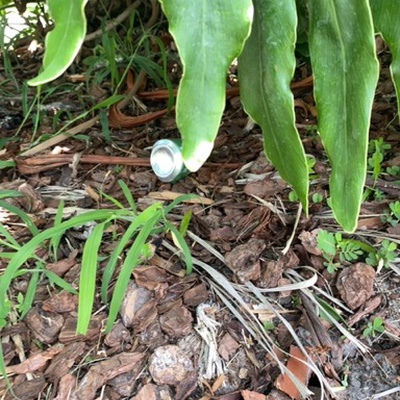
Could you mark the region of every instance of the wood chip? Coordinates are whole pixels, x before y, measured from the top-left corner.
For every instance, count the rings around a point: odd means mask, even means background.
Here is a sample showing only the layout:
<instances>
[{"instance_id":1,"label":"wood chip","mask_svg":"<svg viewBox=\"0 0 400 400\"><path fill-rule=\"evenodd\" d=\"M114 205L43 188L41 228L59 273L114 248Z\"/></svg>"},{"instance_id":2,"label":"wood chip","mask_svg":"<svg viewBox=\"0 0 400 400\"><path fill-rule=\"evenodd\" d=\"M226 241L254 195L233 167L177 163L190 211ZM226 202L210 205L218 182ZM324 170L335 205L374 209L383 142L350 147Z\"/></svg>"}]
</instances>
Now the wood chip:
<instances>
[{"instance_id":1,"label":"wood chip","mask_svg":"<svg viewBox=\"0 0 400 400\"><path fill-rule=\"evenodd\" d=\"M147 196L153 199L165 201L170 201L174 200L180 196L184 195L186 193L180 193L168 191L163 191L159 192L150 192ZM196 197L183 201L183 203L195 204L210 205L214 203L214 201L208 198L203 197L199 196L196 196Z\"/></svg>"},{"instance_id":2,"label":"wood chip","mask_svg":"<svg viewBox=\"0 0 400 400\"><path fill-rule=\"evenodd\" d=\"M91 400L95 398L97 390L110 380L124 373L130 372L137 377L142 369L145 354L136 352L134 353L121 353L106 360L93 365L82 379L76 392L77 398L81 400Z\"/></svg>"},{"instance_id":3,"label":"wood chip","mask_svg":"<svg viewBox=\"0 0 400 400\"><path fill-rule=\"evenodd\" d=\"M364 263L358 263L345 268L340 273L336 285L342 299L348 306L352 310L356 309L363 305L374 293L373 285L375 280L376 272L374 268Z\"/></svg>"},{"instance_id":4,"label":"wood chip","mask_svg":"<svg viewBox=\"0 0 400 400\"><path fill-rule=\"evenodd\" d=\"M150 359L149 368L150 373L154 381L158 384L166 384L177 385L187 377L188 373L194 369L192 362L186 354L176 345L167 345L155 349L154 353Z\"/></svg>"}]
</instances>

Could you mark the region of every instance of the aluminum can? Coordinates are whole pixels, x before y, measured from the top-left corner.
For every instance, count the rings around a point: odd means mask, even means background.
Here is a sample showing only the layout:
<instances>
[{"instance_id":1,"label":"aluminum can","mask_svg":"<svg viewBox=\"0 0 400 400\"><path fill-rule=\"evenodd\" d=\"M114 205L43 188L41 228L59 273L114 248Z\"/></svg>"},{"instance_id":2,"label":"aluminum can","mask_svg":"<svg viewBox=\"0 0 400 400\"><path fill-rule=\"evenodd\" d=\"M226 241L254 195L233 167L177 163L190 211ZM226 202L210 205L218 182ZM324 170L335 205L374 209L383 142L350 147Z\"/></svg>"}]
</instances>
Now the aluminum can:
<instances>
[{"instance_id":1,"label":"aluminum can","mask_svg":"<svg viewBox=\"0 0 400 400\"><path fill-rule=\"evenodd\" d=\"M184 165L181 152L181 140L177 139L163 139L156 142L153 146L150 158L151 167L160 181L165 182L170 182L174 183L181 179L190 173Z\"/></svg>"}]
</instances>

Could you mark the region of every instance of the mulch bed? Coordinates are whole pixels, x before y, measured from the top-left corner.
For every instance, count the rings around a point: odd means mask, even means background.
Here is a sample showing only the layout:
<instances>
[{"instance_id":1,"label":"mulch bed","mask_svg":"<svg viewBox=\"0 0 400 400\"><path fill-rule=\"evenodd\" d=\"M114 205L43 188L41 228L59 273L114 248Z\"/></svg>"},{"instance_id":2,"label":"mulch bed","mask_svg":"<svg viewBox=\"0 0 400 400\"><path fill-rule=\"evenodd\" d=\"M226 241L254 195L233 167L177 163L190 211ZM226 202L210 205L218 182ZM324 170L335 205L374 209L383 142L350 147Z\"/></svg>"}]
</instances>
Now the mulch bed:
<instances>
[{"instance_id":1,"label":"mulch bed","mask_svg":"<svg viewBox=\"0 0 400 400\"><path fill-rule=\"evenodd\" d=\"M314 372L297 360L306 360L298 347L302 345L332 387L349 386L335 395L343 399L360 399L395 388L399 383L400 360L399 349L400 325L399 275L388 268L378 273L364 262L344 263L344 268L332 274L327 272L322 254L316 243L318 229L338 230L326 204L329 168L319 137L311 130L317 121L307 66L296 71L296 81L308 83L295 89L297 120L306 152L316 158L311 193L320 193L324 201L310 204L309 217L302 215L296 226L298 204L287 199L291 190L281 179L262 153L262 136L258 126L249 129L237 92L230 96L213 153L204 167L175 184L163 184L156 179L149 166L150 147L159 139L179 137L173 115L167 114L133 128L112 128L110 142L106 141L98 122L82 132L89 138L90 143L70 138L40 153L25 157L20 154L32 136L32 126L27 125L1 151L1 160L16 160L16 167L1 170L1 189L18 189L25 197L16 200L16 205L31 214L40 231L50 226L61 197L71 209L94 209L112 206L98 195L98 189L122 202L126 201L117 181L122 178L129 187L140 211L156 200L167 202L170 194L196 193L204 199L203 204L185 204L176 208L168 218L177 225L188 209L193 213L186 239L197 262L195 272L186 276L182 261L171 249L174 240L169 233L153 238L154 256L134 269L117 321L109 333L104 331L108 310L96 293L94 313L86 335L76 336L77 296L54 287L44 278L39 281L32 308L22 320L18 318L18 294L26 294L28 280L26 274L16 277L8 294L14 309L1 333L4 359L14 395L21 399L47 398L64 399L193 399L248 400L299 398L299 393L281 372L276 359L285 364L317 397L322 391ZM392 146L383 167L399 165L399 132L395 99L386 60L389 56L384 48L380 55L384 62L372 116L371 139L381 137ZM293 269L305 280L316 277L315 287L328 292L348 309L341 312L347 328L370 350L364 354L316 313L316 308L304 294L291 288ZM399 226L391 227L380 218L388 203L399 199L400 187L385 176L376 183L385 196L381 201L369 200L363 204L356 237L374 244L385 236L400 241ZM76 287L78 281L82 250L86 236L83 230L67 232L60 244L56 261L48 254L40 255L49 262L46 267ZM300 343L296 342L285 324L253 297L242 292L243 304L232 302L244 321L223 301L224 285L202 263L240 289L250 282L258 289L285 288L263 294L294 331ZM22 119L19 106L4 97L0 102L1 140L12 137ZM125 226L119 222L110 228L101 248L101 256L108 257ZM2 223L20 243L30 238L26 228L10 214ZM255 331L249 328L251 319L244 305L265 327L274 356ZM361 338L362 331L375 317L383 320L386 334ZM143 97L151 113L165 108L165 101ZM75 94L64 100L55 95L50 101L60 107L77 103ZM40 134L51 133L51 110L47 120L44 116L40 126ZM4 379L0 381L0 392L7 399L13 398ZM399 399L399 393L393 392L382 398ZM24 80L26 75L16 68L18 79ZM99 277L106 263L99 262ZM2 270L6 267L6 259L0 261ZM205 240L213 250L203 245Z\"/></svg>"}]
</instances>

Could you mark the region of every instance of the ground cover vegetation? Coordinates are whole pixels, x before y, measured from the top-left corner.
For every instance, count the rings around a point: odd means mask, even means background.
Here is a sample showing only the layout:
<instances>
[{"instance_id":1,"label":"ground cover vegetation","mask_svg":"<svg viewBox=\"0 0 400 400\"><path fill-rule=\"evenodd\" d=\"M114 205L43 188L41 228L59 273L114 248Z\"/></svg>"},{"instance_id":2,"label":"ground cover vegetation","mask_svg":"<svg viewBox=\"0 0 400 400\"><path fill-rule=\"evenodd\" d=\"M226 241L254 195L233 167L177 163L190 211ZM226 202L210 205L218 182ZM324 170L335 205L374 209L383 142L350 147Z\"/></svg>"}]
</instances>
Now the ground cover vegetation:
<instances>
[{"instance_id":1,"label":"ground cover vegetation","mask_svg":"<svg viewBox=\"0 0 400 400\"><path fill-rule=\"evenodd\" d=\"M212 1L150 0L136 1L78 0L29 3L24 1L1 1L0 140L0 260L1 392L7 398L156 398L192 399L381 398L398 396L399 346L399 203L398 52L400 11L393 0L312 1ZM187 168L194 173L173 184L161 184L149 168L149 151L157 139L182 137L182 153ZM25 26L16 29L14 18L20 18Z\"/></svg>"}]
</instances>

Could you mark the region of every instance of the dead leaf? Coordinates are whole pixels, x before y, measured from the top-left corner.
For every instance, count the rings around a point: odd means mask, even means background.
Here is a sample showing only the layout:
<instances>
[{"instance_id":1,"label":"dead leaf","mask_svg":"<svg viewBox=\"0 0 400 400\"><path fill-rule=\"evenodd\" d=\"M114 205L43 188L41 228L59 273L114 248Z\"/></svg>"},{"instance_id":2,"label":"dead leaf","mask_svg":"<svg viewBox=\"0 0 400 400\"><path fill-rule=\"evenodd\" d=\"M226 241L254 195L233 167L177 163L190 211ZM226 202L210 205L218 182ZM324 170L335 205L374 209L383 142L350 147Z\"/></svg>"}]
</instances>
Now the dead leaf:
<instances>
[{"instance_id":1,"label":"dead leaf","mask_svg":"<svg viewBox=\"0 0 400 400\"><path fill-rule=\"evenodd\" d=\"M165 115L169 111L167 108L159 111L152 112L137 116L130 116L126 115L118 108L118 104L113 104L110 108L109 114L108 118L109 126L113 128L133 128L142 125L146 124Z\"/></svg>"},{"instance_id":2,"label":"dead leaf","mask_svg":"<svg viewBox=\"0 0 400 400\"><path fill-rule=\"evenodd\" d=\"M225 361L229 361L231 358L235 353L239 347L240 346L238 342L228 333L225 333L225 334L221 339L219 343L218 350L218 352Z\"/></svg>"},{"instance_id":3,"label":"dead leaf","mask_svg":"<svg viewBox=\"0 0 400 400\"><path fill-rule=\"evenodd\" d=\"M218 376L218 377L214 382L211 387L212 393L214 393L221 387L224 382L225 378L225 376L226 375L222 374Z\"/></svg>"},{"instance_id":4,"label":"dead leaf","mask_svg":"<svg viewBox=\"0 0 400 400\"><path fill-rule=\"evenodd\" d=\"M308 367L306 363L307 361L305 356L299 348L295 346L290 346L290 357L287 362L286 366L300 382L307 386L311 373L311 371ZM289 376L285 374L281 374L275 381L275 387L280 390L281 390L287 394L292 398L296 400L301 400L301 396L299 391Z\"/></svg>"}]
</instances>

